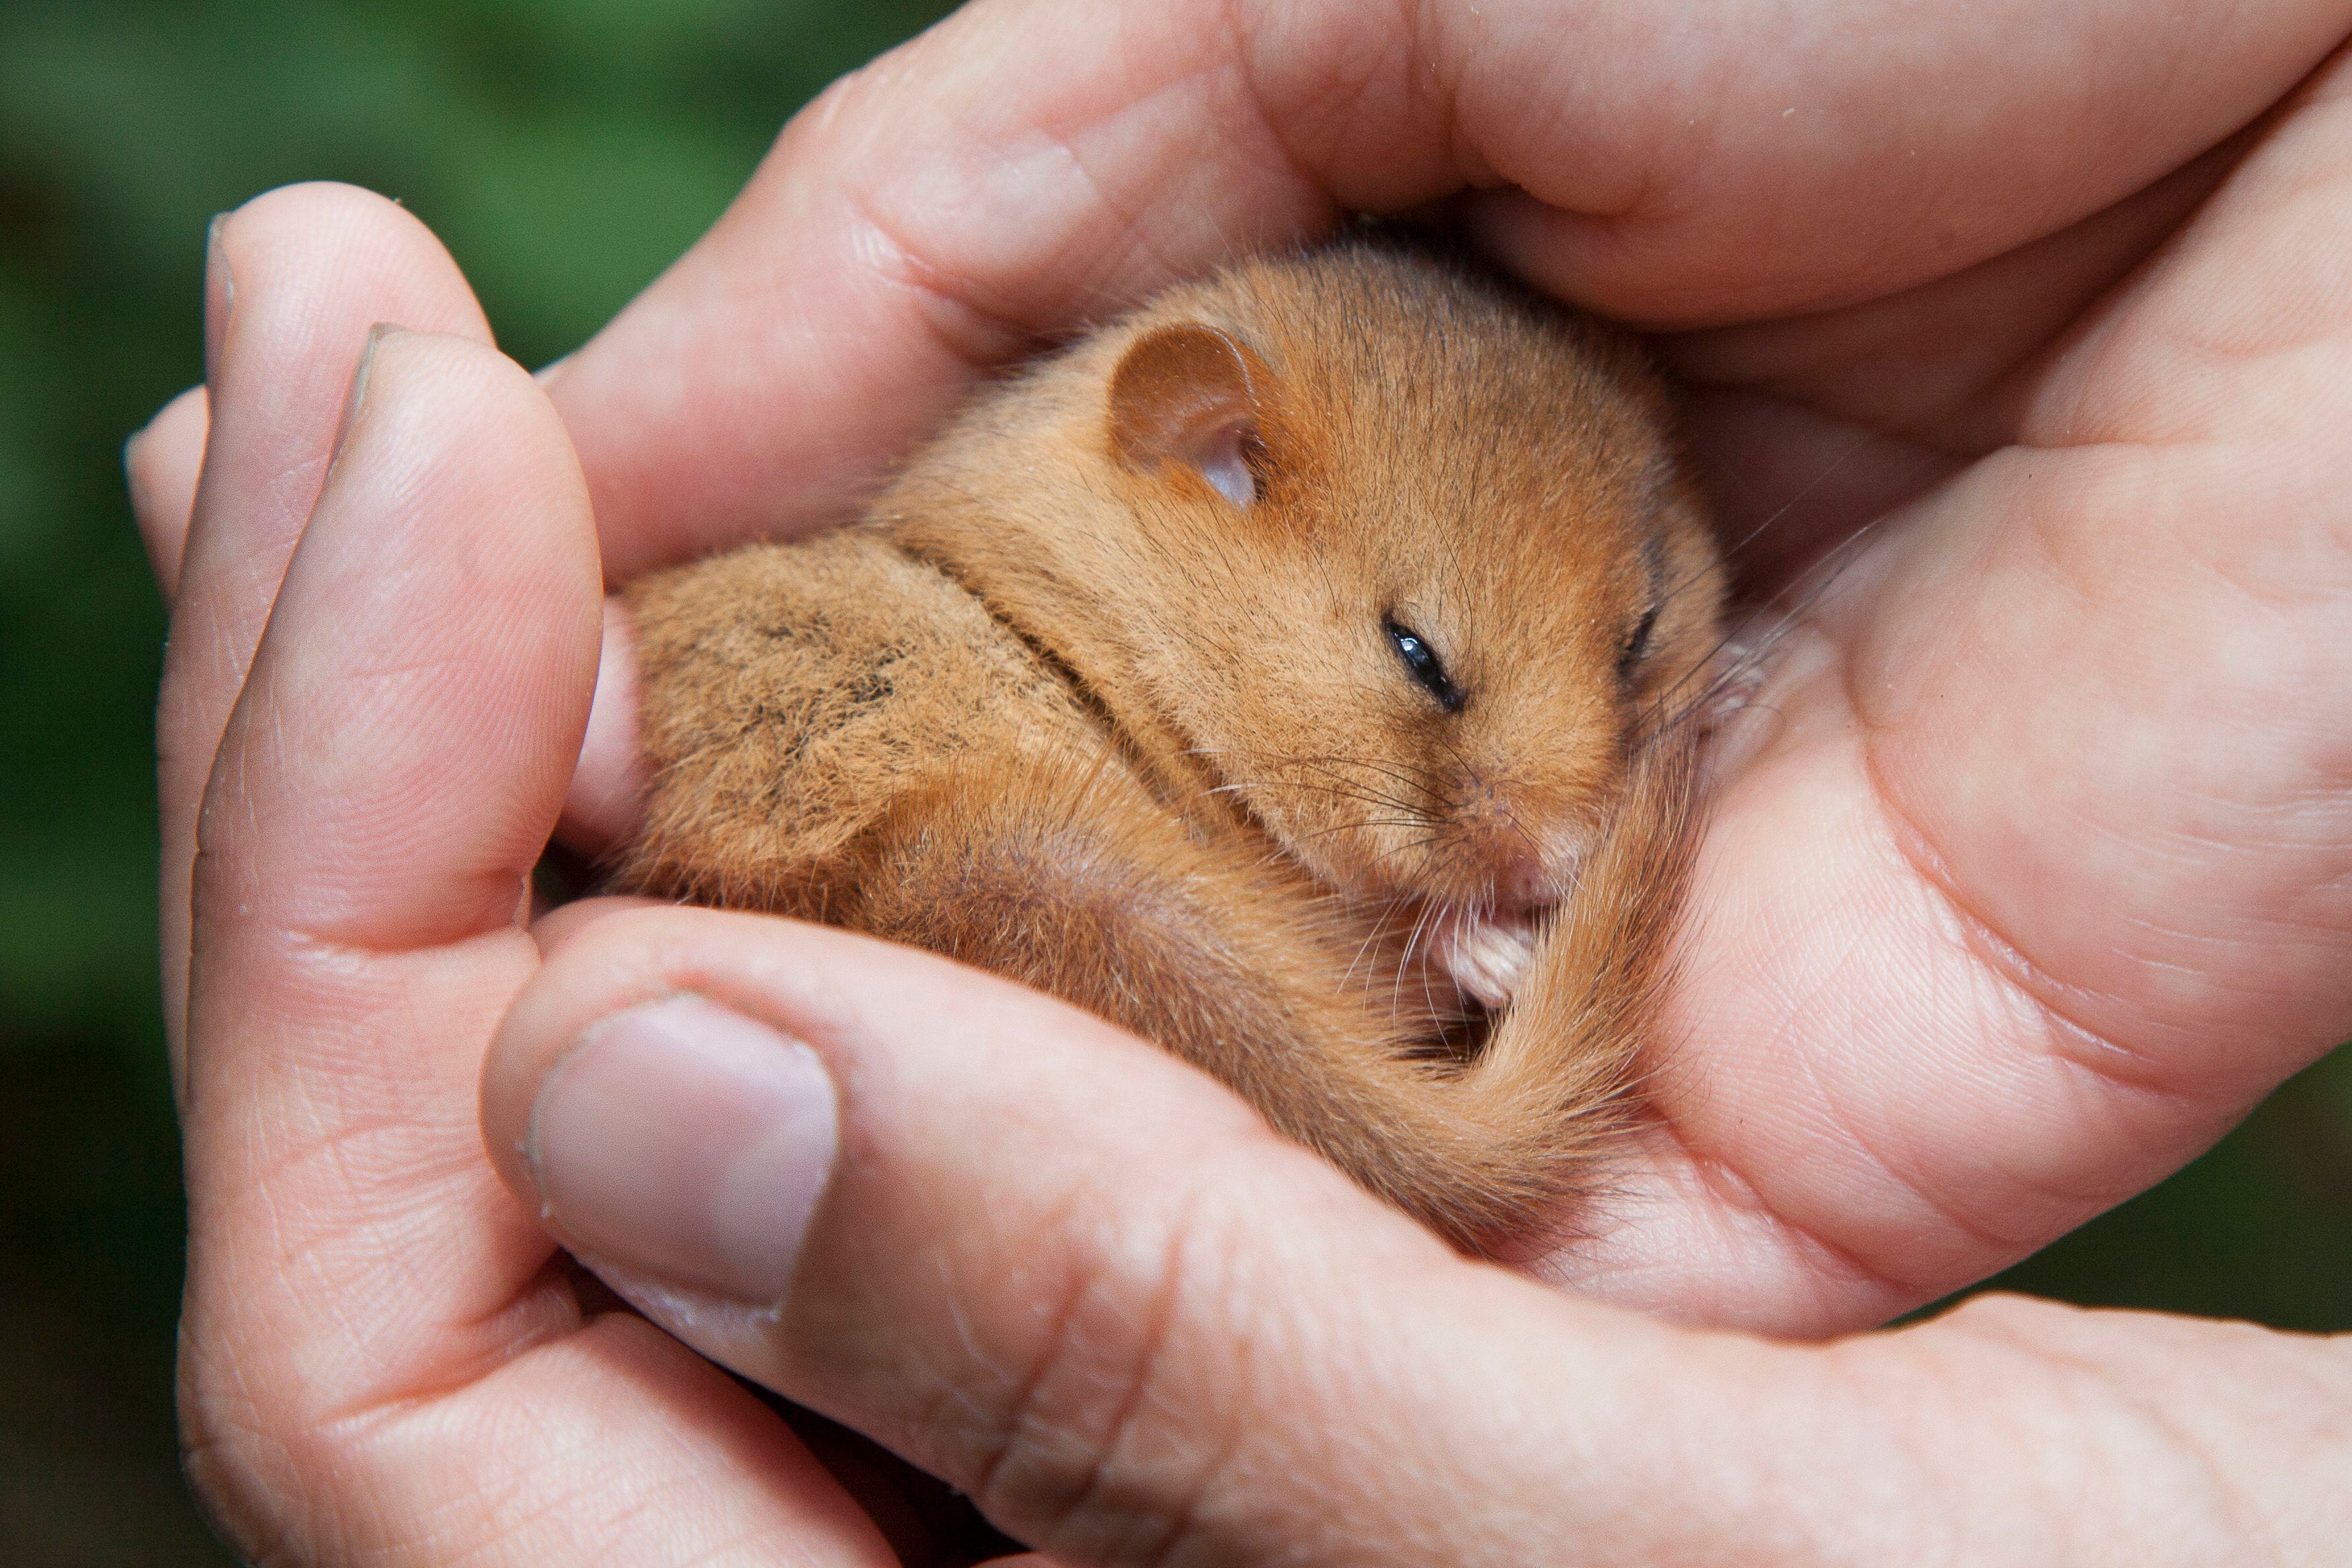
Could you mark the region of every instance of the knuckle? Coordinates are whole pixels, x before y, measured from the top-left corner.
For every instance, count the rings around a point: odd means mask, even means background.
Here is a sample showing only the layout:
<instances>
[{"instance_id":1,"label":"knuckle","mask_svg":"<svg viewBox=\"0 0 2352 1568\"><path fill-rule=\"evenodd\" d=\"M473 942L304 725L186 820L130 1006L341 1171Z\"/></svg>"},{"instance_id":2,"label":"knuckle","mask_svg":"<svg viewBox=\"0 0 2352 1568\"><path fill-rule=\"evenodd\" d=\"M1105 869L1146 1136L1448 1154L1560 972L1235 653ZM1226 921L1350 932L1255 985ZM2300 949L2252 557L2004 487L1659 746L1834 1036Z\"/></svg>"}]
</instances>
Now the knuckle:
<instances>
[{"instance_id":1,"label":"knuckle","mask_svg":"<svg viewBox=\"0 0 2352 1568\"><path fill-rule=\"evenodd\" d=\"M181 1463L184 1479L207 1524L241 1561L256 1564L285 1560L293 1553L290 1543L305 1533L300 1521L288 1518L288 1510L299 1507L307 1490L299 1482L304 1470L295 1444L269 1426L232 1370L215 1357L204 1355L184 1336L179 1379Z\"/></svg>"},{"instance_id":2,"label":"knuckle","mask_svg":"<svg viewBox=\"0 0 2352 1568\"><path fill-rule=\"evenodd\" d=\"M1070 1265L1063 1296L984 1440L973 1497L985 1511L1048 1552L1089 1561L1154 1563L1170 1558L1197 1535L1200 1503L1230 1458L1233 1436L1244 1427L1236 1396L1246 1387L1245 1337L1235 1320L1239 1228L1225 1204L1196 1191L1146 1218L1133 1212L1073 1228L1089 1236Z\"/></svg>"}]
</instances>

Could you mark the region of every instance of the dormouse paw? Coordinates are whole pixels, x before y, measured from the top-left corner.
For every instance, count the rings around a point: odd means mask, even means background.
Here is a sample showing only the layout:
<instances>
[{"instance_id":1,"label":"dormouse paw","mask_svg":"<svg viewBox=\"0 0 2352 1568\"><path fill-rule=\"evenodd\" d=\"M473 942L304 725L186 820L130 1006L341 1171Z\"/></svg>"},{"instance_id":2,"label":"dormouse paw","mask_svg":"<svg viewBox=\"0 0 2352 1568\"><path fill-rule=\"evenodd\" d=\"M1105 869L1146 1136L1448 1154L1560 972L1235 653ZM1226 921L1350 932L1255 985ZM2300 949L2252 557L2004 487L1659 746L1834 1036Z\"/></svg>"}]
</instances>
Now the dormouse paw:
<instances>
[{"instance_id":1,"label":"dormouse paw","mask_svg":"<svg viewBox=\"0 0 2352 1568\"><path fill-rule=\"evenodd\" d=\"M1500 1009L1511 1000L1534 954L1537 932L1533 921L1523 918L1486 918L1458 916L1444 923L1435 942L1438 958L1462 993L1489 1009Z\"/></svg>"},{"instance_id":2,"label":"dormouse paw","mask_svg":"<svg viewBox=\"0 0 2352 1568\"><path fill-rule=\"evenodd\" d=\"M1716 656L1713 667L1716 673L1709 684L1699 723L1710 732L1727 725L1749 706L1764 685L1770 641L1737 637L1727 640Z\"/></svg>"}]
</instances>

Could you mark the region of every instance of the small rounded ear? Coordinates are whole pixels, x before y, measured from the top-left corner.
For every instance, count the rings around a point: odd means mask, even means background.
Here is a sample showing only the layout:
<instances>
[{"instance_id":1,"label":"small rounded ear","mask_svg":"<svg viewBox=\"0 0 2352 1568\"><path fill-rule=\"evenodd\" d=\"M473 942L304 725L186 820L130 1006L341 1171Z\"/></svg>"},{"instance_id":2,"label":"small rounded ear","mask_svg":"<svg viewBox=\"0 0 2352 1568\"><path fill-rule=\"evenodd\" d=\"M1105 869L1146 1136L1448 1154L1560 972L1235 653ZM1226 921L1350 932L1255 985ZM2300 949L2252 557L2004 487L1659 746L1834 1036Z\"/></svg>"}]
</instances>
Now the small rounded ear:
<instances>
[{"instance_id":1,"label":"small rounded ear","mask_svg":"<svg viewBox=\"0 0 2352 1568\"><path fill-rule=\"evenodd\" d=\"M1255 498L1255 485L1245 458L1246 446L1257 434L1271 392L1271 373L1252 351L1226 333L1201 323L1182 323L1146 332L1127 350L1112 378L1108 401L1109 436L1114 455L1129 469L1143 473L1172 462L1192 469L1234 506L1246 509Z\"/></svg>"}]
</instances>

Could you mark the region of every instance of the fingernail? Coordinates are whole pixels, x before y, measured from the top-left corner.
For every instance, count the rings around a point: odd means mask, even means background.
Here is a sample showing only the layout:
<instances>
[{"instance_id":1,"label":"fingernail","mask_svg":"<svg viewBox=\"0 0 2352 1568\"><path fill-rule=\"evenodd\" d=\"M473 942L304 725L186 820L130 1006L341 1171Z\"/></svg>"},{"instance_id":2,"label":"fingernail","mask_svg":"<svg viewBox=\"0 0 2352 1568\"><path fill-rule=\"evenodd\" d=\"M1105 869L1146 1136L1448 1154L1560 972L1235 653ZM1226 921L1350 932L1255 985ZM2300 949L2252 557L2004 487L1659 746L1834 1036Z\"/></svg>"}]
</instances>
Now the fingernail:
<instances>
[{"instance_id":1,"label":"fingernail","mask_svg":"<svg viewBox=\"0 0 2352 1568\"><path fill-rule=\"evenodd\" d=\"M167 568L158 549L157 504L151 493L148 473L142 460L155 422L152 421L128 437L121 450L121 462L133 517L168 608L174 595L170 580L176 567Z\"/></svg>"},{"instance_id":2,"label":"fingernail","mask_svg":"<svg viewBox=\"0 0 2352 1568\"><path fill-rule=\"evenodd\" d=\"M153 423L151 419L149 424L142 426L126 439L121 455L127 483L134 497L134 508L142 475L140 456L146 444Z\"/></svg>"},{"instance_id":3,"label":"fingernail","mask_svg":"<svg viewBox=\"0 0 2352 1568\"><path fill-rule=\"evenodd\" d=\"M341 459L361 413L379 346L391 335L402 329L394 324L379 323L372 328L355 367L331 449L330 469Z\"/></svg>"},{"instance_id":4,"label":"fingernail","mask_svg":"<svg viewBox=\"0 0 2352 1568\"><path fill-rule=\"evenodd\" d=\"M811 1217L828 1179L838 1143L834 1087L813 1050L700 996L681 995L632 1008L593 1027L541 1088L532 1111L528 1156L547 1217L578 1251L685 1289L762 1306L782 1301Z\"/></svg>"},{"instance_id":5,"label":"fingernail","mask_svg":"<svg viewBox=\"0 0 2352 1568\"><path fill-rule=\"evenodd\" d=\"M224 245L225 229L233 214L224 213L213 216L207 229L205 303L205 370L206 384L216 386L222 355L235 301L234 279Z\"/></svg>"}]
</instances>

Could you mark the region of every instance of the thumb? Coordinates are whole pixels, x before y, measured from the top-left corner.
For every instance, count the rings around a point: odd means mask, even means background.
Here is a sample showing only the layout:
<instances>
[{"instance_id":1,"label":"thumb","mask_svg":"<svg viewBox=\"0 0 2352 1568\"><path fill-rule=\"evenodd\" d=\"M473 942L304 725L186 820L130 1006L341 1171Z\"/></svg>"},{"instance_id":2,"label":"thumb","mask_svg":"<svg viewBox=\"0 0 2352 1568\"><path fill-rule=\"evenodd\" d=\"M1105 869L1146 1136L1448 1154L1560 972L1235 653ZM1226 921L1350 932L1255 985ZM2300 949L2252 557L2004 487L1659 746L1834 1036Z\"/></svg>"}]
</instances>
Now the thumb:
<instances>
[{"instance_id":1,"label":"thumb","mask_svg":"<svg viewBox=\"0 0 2352 1568\"><path fill-rule=\"evenodd\" d=\"M998 1525L1060 1561L1528 1562L1532 1504L1574 1480L1589 1523L1619 1504L1588 1487L1608 1431L1616 1468L1641 1462L1621 1434L1658 1411L1661 1357L1685 1337L1734 1362L1759 1353L1747 1342L1685 1336L1465 1260L1271 1131L1210 1080L1085 1014L943 961L827 930L742 915L643 907L573 927L508 1018L487 1068L484 1120L495 1158L575 1248L684 1339L732 1368L864 1431L969 1493ZM1652 1459L1670 1466L1676 1424L1653 1423Z\"/></svg>"},{"instance_id":2,"label":"thumb","mask_svg":"<svg viewBox=\"0 0 2352 1568\"><path fill-rule=\"evenodd\" d=\"M742 914L641 906L599 918L577 912L501 1028L485 1075L485 1130L505 1175L594 1267L689 1345L865 1433L968 1493L997 1525L1059 1563L1678 1564L1746 1568L1922 1561L2141 1564L2250 1561L2280 1542L2307 1544L2341 1490L2352 1346L2205 1324L1995 1300L1918 1328L1813 1347L1675 1329L1467 1261L1286 1143L1206 1078L1087 1015L984 975L843 933Z\"/></svg>"}]
</instances>

